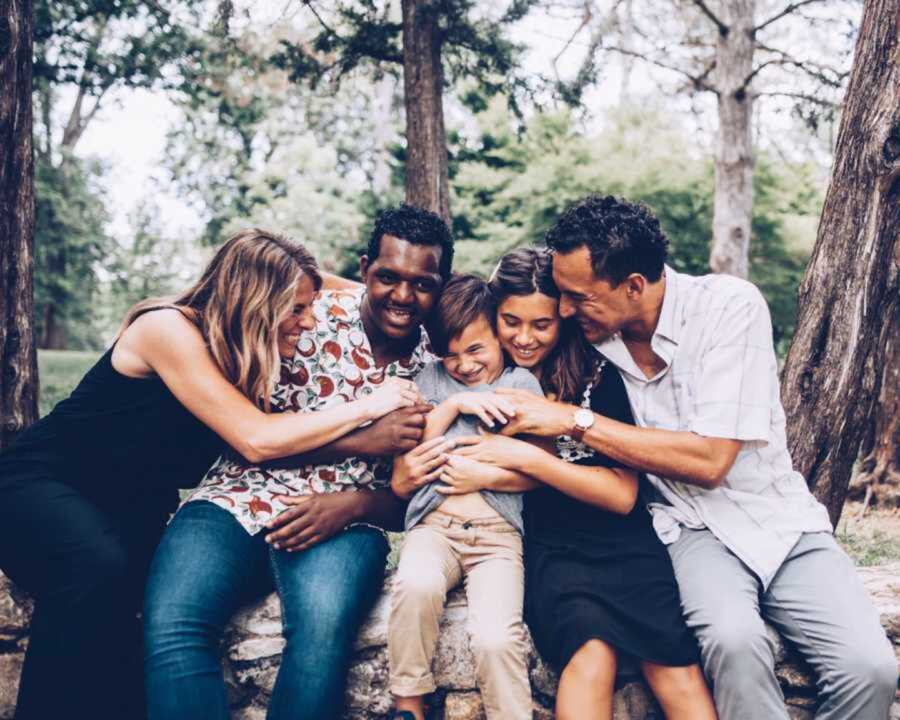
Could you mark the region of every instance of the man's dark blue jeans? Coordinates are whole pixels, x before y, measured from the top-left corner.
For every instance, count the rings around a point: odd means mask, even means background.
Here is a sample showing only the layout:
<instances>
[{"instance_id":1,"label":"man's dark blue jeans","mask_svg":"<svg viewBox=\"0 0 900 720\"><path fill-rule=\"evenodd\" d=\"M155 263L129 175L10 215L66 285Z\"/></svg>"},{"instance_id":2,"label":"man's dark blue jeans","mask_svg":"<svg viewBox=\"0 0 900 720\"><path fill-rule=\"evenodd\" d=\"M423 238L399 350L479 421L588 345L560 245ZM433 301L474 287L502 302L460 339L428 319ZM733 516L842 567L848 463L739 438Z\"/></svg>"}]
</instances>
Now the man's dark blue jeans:
<instances>
[{"instance_id":1,"label":"man's dark blue jeans","mask_svg":"<svg viewBox=\"0 0 900 720\"><path fill-rule=\"evenodd\" d=\"M149 720L227 720L229 712L220 660L220 644L225 624L240 606L258 598L275 587L281 597L283 629L286 644L267 714L268 720L294 720L339 718L343 704L343 691L354 639L382 586L388 544L382 532L366 526L355 526L305 551L290 553L273 549L264 542L264 532L251 537L226 510L206 501L195 501L182 507L166 530L150 570L144 607L145 663Z\"/></svg>"}]
</instances>

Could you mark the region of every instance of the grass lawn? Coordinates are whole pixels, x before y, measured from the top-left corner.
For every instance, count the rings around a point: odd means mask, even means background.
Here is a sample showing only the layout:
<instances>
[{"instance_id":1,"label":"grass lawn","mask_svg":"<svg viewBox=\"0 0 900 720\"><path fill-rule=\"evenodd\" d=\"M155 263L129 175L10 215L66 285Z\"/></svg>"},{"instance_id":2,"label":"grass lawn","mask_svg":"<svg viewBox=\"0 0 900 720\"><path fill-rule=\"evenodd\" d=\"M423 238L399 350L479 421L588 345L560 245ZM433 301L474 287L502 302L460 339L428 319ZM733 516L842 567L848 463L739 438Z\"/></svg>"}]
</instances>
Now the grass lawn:
<instances>
[{"instance_id":1,"label":"grass lawn","mask_svg":"<svg viewBox=\"0 0 900 720\"><path fill-rule=\"evenodd\" d=\"M900 561L900 514L896 511L870 510L863 519L858 519L859 503L847 503L835 536L857 565L866 566ZM67 396L85 373L103 353L97 352L57 351L41 350L38 354L40 385L40 415L46 415L55 404ZM396 564L402 534L390 533L391 549L389 563L393 568Z\"/></svg>"},{"instance_id":2,"label":"grass lawn","mask_svg":"<svg viewBox=\"0 0 900 720\"><path fill-rule=\"evenodd\" d=\"M39 404L39 414L43 417L61 400L68 396L89 368L95 363L102 353L96 352L38 350L38 359L40 389Z\"/></svg>"}]
</instances>

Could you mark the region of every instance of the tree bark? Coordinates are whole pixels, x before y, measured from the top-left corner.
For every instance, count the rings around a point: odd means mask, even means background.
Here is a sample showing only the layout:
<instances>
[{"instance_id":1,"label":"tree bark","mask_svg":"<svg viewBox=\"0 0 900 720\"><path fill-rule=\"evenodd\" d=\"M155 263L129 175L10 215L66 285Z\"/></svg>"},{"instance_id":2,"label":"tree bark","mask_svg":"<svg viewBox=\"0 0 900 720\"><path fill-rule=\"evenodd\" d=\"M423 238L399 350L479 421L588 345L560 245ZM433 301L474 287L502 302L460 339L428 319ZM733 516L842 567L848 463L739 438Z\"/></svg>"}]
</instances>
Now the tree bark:
<instances>
[{"instance_id":1,"label":"tree bark","mask_svg":"<svg viewBox=\"0 0 900 720\"><path fill-rule=\"evenodd\" d=\"M803 473L815 495L827 506L833 522L839 518L853 466L862 447L866 453L896 452L898 338L900 334L900 130L900 3L896 0L866 0L836 148L834 165L813 253L801 287L797 329L784 368L782 395L788 420L789 446L796 468ZM889 464L896 471L896 455Z\"/></svg>"},{"instance_id":2,"label":"tree bark","mask_svg":"<svg viewBox=\"0 0 900 720\"><path fill-rule=\"evenodd\" d=\"M446 138L442 100L444 80L441 58L441 37L438 19L439 11L432 0L402 0L403 26L403 52L407 147L406 166L406 199L408 203L436 212L446 221L450 223Z\"/></svg>"},{"instance_id":3,"label":"tree bark","mask_svg":"<svg viewBox=\"0 0 900 720\"><path fill-rule=\"evenodd\" d=\"M715 85L718 97L718 129L716 141L713 240L710 257L710 267L715 272L747 277L748 273L752 207L753 156L751 130L753 97L748 87L753 68L755 0L728 0L720 4L723 26L719 28L716 52Z\"/></svg>"},{"instance_id":4,"label":"tree bark","mask_svg":"<svg viewBox=\"0 0 900 720\"><path fill-rule=\"evenodd\" d=\"M33 304L34 164L32 129L32 0L4 0L0 6L0 104L0 362L0 449L9 444L17 434L37 419L38 378L33 323Z\"/></svg>"}]
</instances>

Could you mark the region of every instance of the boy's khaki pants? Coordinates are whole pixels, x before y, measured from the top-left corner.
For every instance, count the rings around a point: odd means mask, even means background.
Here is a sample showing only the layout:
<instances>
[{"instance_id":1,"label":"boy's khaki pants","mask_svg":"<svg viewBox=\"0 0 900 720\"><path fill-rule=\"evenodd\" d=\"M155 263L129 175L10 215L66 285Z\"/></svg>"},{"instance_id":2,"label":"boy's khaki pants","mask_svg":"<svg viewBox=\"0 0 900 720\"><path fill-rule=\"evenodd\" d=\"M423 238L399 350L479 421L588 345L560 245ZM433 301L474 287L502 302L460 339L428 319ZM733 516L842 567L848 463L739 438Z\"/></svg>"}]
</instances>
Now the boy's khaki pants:
<instances>
[{"instance_id":1,"label":"boy's khaki pants","mask_svg":"<svg viewBox=\"0 0 900 720\"><path fill-rule=\"evenodd\" d=\"M525 633L522 620L524 583L521 535L503 519L462 520L439 511L434 511L408 533L403 545L394 582L388 633L391 691L395 696L408 697L428 694L436 689L431 667L439 630L439 621L448 591L464 580L467 595L470 642L475 659L477 677L487 718L493 720L531 720L532 702L527 670Z\"/></svg>"}]
</instances>

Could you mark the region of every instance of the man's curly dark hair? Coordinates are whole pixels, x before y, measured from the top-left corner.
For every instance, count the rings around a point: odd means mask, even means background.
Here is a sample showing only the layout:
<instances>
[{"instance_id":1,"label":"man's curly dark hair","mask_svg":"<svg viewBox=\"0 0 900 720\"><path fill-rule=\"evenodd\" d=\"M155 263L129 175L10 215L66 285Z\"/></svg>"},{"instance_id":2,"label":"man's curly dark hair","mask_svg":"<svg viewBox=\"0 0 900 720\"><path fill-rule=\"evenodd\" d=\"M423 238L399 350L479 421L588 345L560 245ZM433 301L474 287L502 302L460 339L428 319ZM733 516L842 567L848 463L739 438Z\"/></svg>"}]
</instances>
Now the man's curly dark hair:
<instances>
[{"instance_id":1,"label":"man's curly dark hair","mask_svg":"<svg viewBox=\"0 0 900 720\"><path fill-rule=\"evenodd\" d=\"M372 232L369 239L367 253L370 263L379 256L381 238L385 235L390 235L417 245L439 245L442 249L439 265L439 271L444 281L450 277L454 251L453 240L449 227L437 214L408 204L402 204L396 207L384 209L377 214Z\"/></svg>"},{"instance_id":2,"label":"man's curly dark hair","mask_svg":"<svg viewBox=\"0 0 900 720\"><path fill-rule=\"evenodd\" d=\"M669 241L652 211L644 204L610 196L593 194L570 205L545 237L546 245L555 252L566 253L587 245L591 258L591 264L595 275L617 286L631 273L639 273L653 283L660 279L667 256Z\"/></svg>"}]
</instances>

